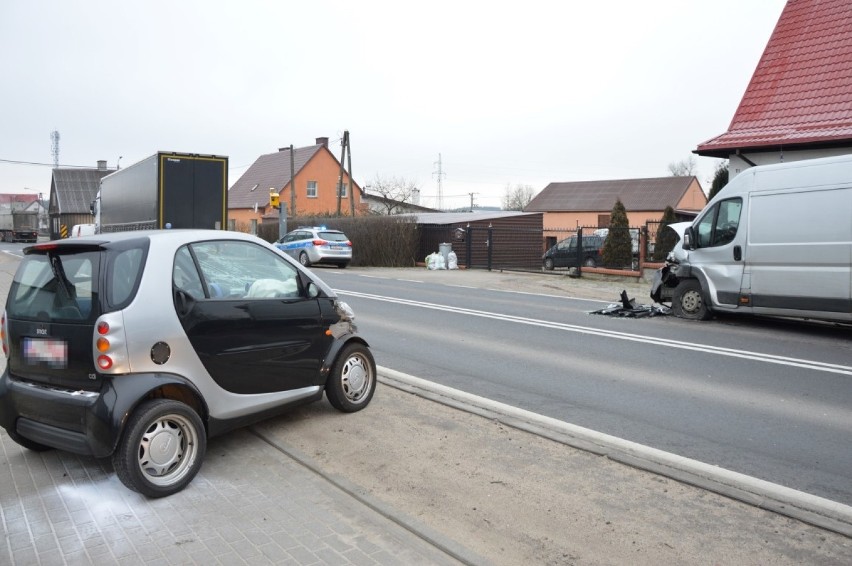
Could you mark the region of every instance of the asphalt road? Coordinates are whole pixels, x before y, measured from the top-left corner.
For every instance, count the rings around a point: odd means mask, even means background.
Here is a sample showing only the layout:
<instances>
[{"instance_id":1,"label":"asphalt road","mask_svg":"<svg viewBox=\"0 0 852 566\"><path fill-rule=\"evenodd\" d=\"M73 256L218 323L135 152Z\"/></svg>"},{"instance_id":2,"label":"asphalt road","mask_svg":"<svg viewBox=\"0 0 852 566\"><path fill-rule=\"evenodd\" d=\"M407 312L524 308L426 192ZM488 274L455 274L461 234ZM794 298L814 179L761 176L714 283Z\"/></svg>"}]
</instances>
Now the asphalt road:
<instances>
[{"instance_id":1,"label":"asphalt road","mask_svg":"<svg viewBox=\"0 0 852 566\"><path fill-rule=\"evenodd\" d=\"M797 322L731 318L696 324L671 317L628 319L589 315L589 311L603 307L602 296L618 297L617 285L598 285L597 293L588 290L589 281L555 290L546 276L519 277L486 272L437 275L423 270L322 270L321 275L354 307L360 331L368 338L380 365L514 406L846 504L852 504L852 364L849 329ZM642 302L643 285L632 287L630 294Z\"/></svg>"}]
</instances>

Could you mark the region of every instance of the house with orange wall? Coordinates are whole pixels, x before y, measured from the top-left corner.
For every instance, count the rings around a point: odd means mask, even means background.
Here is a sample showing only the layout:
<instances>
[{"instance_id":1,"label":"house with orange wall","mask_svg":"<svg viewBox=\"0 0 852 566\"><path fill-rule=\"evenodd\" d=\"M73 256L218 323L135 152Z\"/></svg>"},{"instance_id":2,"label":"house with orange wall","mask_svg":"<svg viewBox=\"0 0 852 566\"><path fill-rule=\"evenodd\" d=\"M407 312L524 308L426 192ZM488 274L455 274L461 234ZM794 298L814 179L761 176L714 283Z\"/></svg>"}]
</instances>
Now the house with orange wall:
<instances>
[{"instance_id":1,"label":"house with orange wall","mask_svg":"<svg viewBox=\"0 0 852 566\"><path fill-rule=\"evenodd\" d=\"M341 170L339 160L328 150L328 137L319 137L314 145L292 149L294 179L291 179L291 147L285 147L274 153L261 155L229 189L228 202L228 229L256 234L258 225L265 221L277 222L279 211L270 205L270 191L279 193L281 206L286 208L288 217L333 214L338 210L337 190ZM349 178L345 170L343 176L343 190L340 202L340 210L343 215L351 214L353 202L356 214L363 213L361 187Z\"/></svg>"},{"instance_id":2,"label":"house with orange wall","mask_svg":"<svg viewBox=\"0 0 852 566\"><path fill-rule=\"evenodd\" d=\"M580 227L608 227L613 206L619 198L627 211L629 227L642 227L648 222L659 222L667 206L671 206L682 218L693 217L707 204L707 198L695 176L671 176L656 178L550 183L524 208L524 212L543 212L543 230L552 232L573 231Z\"/></svg>"}]
</instances>

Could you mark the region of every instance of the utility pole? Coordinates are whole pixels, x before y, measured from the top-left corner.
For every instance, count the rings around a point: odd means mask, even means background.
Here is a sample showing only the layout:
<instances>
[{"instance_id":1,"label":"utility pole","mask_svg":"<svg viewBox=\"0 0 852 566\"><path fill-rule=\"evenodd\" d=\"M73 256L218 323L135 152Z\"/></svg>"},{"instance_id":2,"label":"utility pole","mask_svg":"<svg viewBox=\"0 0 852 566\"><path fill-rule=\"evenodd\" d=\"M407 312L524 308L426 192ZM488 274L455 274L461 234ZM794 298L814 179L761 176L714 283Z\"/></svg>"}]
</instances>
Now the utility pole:
<instances>
[{"instance_id":1,"label":"utility pole","mask_svg":"<svg viewBox=\"0 0 852 566\"><path fill-rule=\"evenodd\" d=\"M337 192L337 217L341 216L341 206L343 182L344 166L349 134L348 130L345 130L343 138L341 142L341 152L339 176Z\"/></svg>"},{"instance_id":2,"label":"utility pole","mask_svg":"<svg viewBox=\"0 0 852 566\"><path fill-rule=\"evenodd\" d=\"M470 212L473 212L474 206L474 196L479 193L472 192L470 194L469 192L470 200Z\"/></svg>"},{"instance_id":3,"label":"utility pole","mask_svg":"<svg viewBox=\"0 0 852 566\"><path fill-rule=\"evenodd\" d=\"M442 179L445 175L442 169L442 158L440 152L436 163L438 168L436 172L432 174L437 176L438 189L437 194L437 208L442 211L443 207L443 198Z\"/></svg>"},{"instance_id":4,"label":"utility pole","mask_svg":"<svg viewBox=\"0 0 852 566\"><path fill-rule=\"evenodd\" d=\"M294 148L293 144L290 144L290 170L291 174L290 185L290 214L294 216L296 215L296 200L295 177L295 169Z\"/></svg>"},{"instance_id":5,"label":"utility pole","mask_svg":"<svg viewBox=\"0 0 852 566\"><path fill-rule=\"evenodd\" d=\"M349 133L347 130L345 133L346 144L348 152L348 158L347 156L348 166L349 188L350 209L350 213L353 218L355 217L355 204L354 181L352 173L351 153L351 149Z\"/></svg>"}]
</instances>

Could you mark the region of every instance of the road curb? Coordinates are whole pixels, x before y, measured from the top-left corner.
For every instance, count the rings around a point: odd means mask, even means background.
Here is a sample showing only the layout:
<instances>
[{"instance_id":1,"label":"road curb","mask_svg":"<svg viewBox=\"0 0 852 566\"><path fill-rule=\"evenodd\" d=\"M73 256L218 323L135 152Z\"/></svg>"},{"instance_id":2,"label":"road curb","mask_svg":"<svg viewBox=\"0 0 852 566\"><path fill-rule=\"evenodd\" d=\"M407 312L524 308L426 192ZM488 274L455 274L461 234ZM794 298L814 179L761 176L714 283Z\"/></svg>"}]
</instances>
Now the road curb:
<instances>
[{"instance_id":1,"label":"road curb","mask_svg":"<svg viewBox=\"0 0 852 566\"><path fill-rule=\"evenodd\" d=\"M852 538L852 507L800 491L612 436L504 404L383 367L378 367L378 377L383 384L468 412L479 415L528 432L641 469L693 485L760 508L769 510Z\"/></svg>"}]
</instances>

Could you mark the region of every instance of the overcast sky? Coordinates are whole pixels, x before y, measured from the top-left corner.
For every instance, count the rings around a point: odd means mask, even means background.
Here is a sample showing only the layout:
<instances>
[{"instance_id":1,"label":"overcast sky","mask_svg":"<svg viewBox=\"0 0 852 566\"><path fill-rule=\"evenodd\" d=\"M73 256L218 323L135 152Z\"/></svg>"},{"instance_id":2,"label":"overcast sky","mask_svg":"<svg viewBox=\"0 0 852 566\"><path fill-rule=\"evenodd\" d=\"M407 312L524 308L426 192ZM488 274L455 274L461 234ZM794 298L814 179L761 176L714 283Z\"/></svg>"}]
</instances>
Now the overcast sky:
<instances>
[{"instance_id":1,"label":"overcast sky","mask_svg":"<svg viewBox=\"0 0 852 566\"><path fill-rule=\"evenodd\" d=\"M404 178L420 185L423 205L437 205L439 153L442 161L444 207L467 205L473 192L476 205L499 205L507 185L530 185L536 193L551 182L668 176L668 163L688 158L699 143L725 132L786 1L782 0L619 0L594 2L565 0L415 2L399 1L133 1L1 0L0 5L0 107L0 192L50 192L51 131L60 131L60 165L95 166L98 159L126 167L161 150L227 155L232 185L257 157L283 146L312 146L316 137L327 136L338 159L343 130L350 132L354 178L364 187L378 176ZM706 191L717 160L698 156L699 178Z\"/></svg>"}]
</instances>

